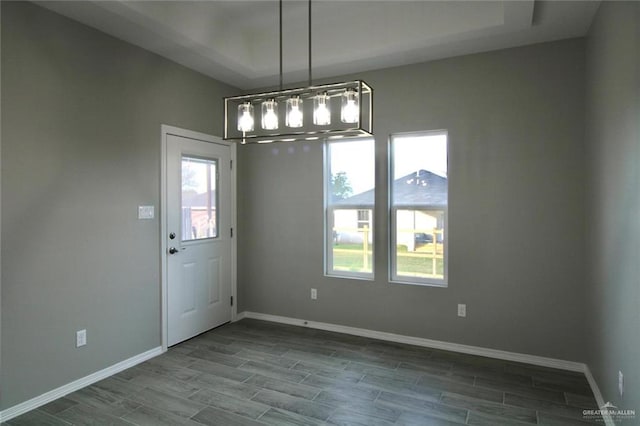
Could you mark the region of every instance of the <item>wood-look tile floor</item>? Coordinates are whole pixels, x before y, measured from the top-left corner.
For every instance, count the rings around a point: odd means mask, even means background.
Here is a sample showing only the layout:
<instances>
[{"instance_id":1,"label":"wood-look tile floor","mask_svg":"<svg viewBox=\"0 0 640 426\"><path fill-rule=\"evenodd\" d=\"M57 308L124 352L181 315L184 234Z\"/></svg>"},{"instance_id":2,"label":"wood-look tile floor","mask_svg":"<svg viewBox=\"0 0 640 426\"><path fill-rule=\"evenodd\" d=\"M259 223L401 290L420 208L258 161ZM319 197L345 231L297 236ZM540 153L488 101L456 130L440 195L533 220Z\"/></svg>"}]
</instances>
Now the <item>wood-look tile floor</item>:
<instances>
[{"instance_id":1,"label":"wood-look tile floor","mask_svg":"<svg viewBox=\"0 0 640 426\"><path fill-rule=\"evenodd\" d=\"M225 325L174 347L164 354L9 421L8 425L226 425L460 425L574 425L593 424L583 421L583 409L597 409L596 402L585 378L582 374L359 337L267 322L246 319L239 322Z\"/></svg>"}]
</instances>

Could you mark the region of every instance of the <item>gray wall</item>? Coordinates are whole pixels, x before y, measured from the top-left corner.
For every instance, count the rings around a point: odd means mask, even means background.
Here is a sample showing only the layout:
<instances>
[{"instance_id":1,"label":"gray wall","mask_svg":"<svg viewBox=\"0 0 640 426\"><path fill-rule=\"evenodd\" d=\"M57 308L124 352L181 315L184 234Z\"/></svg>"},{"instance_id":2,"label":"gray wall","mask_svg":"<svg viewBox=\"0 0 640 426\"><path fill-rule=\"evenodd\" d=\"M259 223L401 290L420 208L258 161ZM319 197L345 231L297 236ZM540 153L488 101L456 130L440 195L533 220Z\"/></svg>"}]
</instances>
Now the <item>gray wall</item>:
<instances>
[{"instance_id":1,"label":"gray wall","mask_svg":"<svg viewBox=\"0 0 640 426\"><path fill-rule=\"evenodd\" d=\"M376 95L377 209L375 282L332 278L323 276L322 148L319 143L239 146L239 311L248 310L579 361L590 361L607 399L614 400L615 379L610 372L623 368L630 384L625 401L639 399L633 361L638 359L638 289L632 254L638 252L639 233L630 213L638 210L637 185L638 131L629 117L638 117L638 98L627 87L637 87L637 40L622 42L633 29L633 16L620 5L603 7L589 41L592 173L591 194L587 205L584 134L584 40L569 40L347 76L362 78L374 86ZM159 221L137 221L135 208L140 204L159 204L160 123L164 123L220 135L221 96L237 92L229 87L31 4L2 2L2 296L0 410L159 345ZM387 140L390 133L447 128L450 138L450 273L448 289L388 284L386 267L388 231L385 219ZM591 220L591 310L585 311L585 212L591 207ZM87 328L89 345L79 350L74 348L75 330ZM456 318L456 303L468 304L468 318ZM595 337L591 358L585 357L586 340ZM319 288L319 300L311 302L309 288ZM631 352L625 353L628 335L635 333ZM632 105L631 115L611 114ZM618 135L616 149L611 149L611 135ZM635 59L635 74L624 73ZM623 17L627 25L612 24ZM589 335L583 323L589 319Z\"/></svg>"},{"instance_id":2,"label":"gray wall","mask_svg":"<svg viewBox=\"0 0 640 426\"><path fill-rule=\"evenodd\" d=\"M584 262L585 264L584 39L575 39L358 74L375 88L375 129L377 156L377 201L375 234L375 281L328 278L323 275L323 160L321 143L239 146L239 309L339 324L465 344L585 362ZM387 179L387 140L390 133L447 128L450 142L449 285L447 289L388 284L388 229L386 219ZM456 317L456 303L467 303L467 319ZM311 287L318 288L318 301L309 300Z\"/></svg>"},{"instance_id":3,"label":"gray wall","mask_svg":"<svg viewBox=\"0 0 640 426\"><path fill-rule=\"evenodd\" d=\"M137 221L137 205L159 205L160 181L160 125L164 123L212 134L221 134L221 97L235 92L232 88L130 45L28 3L2 2L2 335L1 408L8 407L160 345L159 221ZM88 330L88 346L75 349L75 331L84 328Z\"/></svg>"},{"instance_id":4,"label":"gray wall","mask_svg":"<svg viewBox=\"0 0 640 426\"><path fill-rule=\"evenodd\" d=\"M587 47L587 90L587 133L589 141L589 177L588 187L590 216L588 223L589 247L589 296L588 361L605 399L624 409L634 409L640 417L640 226L638 216L640 202L640 2L603 2L590 31ZM617 378L619 369L625 374L625 398L618 397Z\"/></svg>"}]
</instances>

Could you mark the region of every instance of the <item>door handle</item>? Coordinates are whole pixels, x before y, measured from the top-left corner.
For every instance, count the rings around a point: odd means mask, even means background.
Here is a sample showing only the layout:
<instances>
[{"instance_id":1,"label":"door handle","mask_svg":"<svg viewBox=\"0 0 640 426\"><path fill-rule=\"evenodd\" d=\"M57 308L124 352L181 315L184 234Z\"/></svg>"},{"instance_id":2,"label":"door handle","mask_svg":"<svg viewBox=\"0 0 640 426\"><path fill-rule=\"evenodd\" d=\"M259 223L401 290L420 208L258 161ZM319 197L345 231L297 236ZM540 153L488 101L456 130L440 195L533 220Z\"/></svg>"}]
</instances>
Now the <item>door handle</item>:
<instances>
[{"instance_id":1,"label":"door handle","mask_svg":"<svg viewBox=\"0 0 640 426\"><path fill-rule=\"evenodd\" d=\"M169 254L175 254L179 252L179 250L178 249L174 247L170 247L168 251L169 251Z\"/></svg>"}]
</instances>

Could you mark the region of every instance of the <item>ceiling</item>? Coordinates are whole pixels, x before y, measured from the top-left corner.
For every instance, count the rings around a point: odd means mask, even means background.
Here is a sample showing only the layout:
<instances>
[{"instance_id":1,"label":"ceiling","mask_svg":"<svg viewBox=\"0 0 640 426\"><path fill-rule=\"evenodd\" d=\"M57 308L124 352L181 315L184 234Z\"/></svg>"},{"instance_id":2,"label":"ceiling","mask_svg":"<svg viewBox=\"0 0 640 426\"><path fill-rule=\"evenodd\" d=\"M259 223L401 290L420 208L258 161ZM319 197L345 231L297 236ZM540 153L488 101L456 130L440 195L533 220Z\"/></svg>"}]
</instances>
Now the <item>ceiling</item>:
<instances>
[{"instance_id":1,"label":"ceiling","mask_svg":"<svg viewBox=\"0 0 640 426\"><path fill-rule=\"evenodd\" d=\"M313 0L312 5L312 78L322 78L455 56L585 35L599 5L599 1L424 1L384 0ZM40 5L131 43L142 47L209 76L242 89L249 89L277 85L279 76L279 35L278 2L274 0L194 1L112 1L38 1ZM283 63L285 84L308 80L308 2L304 0L285 0L283 6Z\"/></svg>"}]
</instances>

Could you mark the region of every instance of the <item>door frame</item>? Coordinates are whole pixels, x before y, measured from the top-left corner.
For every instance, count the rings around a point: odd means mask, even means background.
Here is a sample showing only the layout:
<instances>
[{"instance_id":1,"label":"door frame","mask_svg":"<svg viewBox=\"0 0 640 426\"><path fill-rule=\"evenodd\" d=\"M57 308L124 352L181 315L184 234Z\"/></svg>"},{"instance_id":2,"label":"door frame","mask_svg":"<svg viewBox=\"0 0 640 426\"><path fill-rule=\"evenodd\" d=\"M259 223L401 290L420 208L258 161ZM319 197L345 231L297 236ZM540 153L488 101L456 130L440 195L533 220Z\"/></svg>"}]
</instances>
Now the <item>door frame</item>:
<instances>
[{"instance_id":1,"label":"door frame","mask_svg":"<svg viewBox=\"0 0 640 426\"><path fill-rule=\"evenodd\" d=\"M237 230L237 203L236 144L222 140L222 138L173 126L162 124L161 130L160 207L160 225L161 245L160 249L161 281L161 340L163 353L168 350L168 289L167 270L168 266L167 255L168 251L167 224L167 215L168 211L167 200L167 140L169 135L198 140L230 147L230 158L232 162L231 175L231 226L233 230L233 236L231 240L231 294L233 301L231 308L231 321L237 321L237 244L236 240Z\"/></svg>"}]
</instances>

